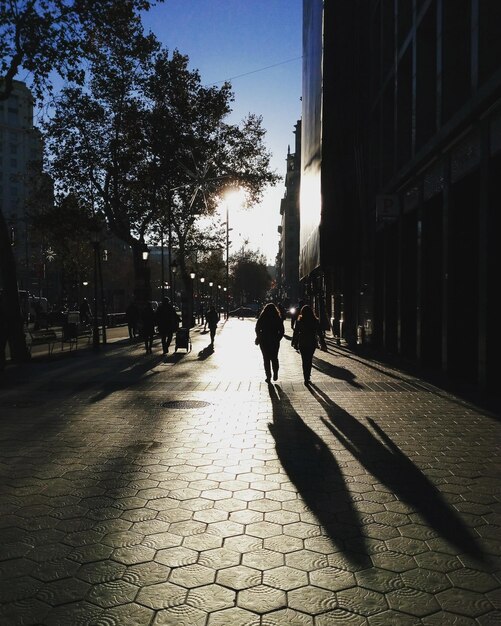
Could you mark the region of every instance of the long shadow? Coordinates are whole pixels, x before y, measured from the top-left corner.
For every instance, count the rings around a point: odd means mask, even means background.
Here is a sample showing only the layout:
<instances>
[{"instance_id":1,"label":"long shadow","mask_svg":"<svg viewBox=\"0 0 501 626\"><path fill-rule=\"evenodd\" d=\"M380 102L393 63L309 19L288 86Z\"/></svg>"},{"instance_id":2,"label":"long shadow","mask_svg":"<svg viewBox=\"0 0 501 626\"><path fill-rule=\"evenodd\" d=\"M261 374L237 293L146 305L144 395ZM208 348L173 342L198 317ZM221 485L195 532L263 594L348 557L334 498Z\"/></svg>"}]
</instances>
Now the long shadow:
<instances>
[{"instance_id":1,"label":"long shadow","mask_svg":"<svg viewBox=\"0 0 501 626\"><path fill-rule=\"evenodd\" d=\"M273 422L268 424L269 430L274 438L277 455L290 480L294 484L305 503L315 516L333 542L339 545L349 559L354 563L370 566L365 539L362 534L359 514L354 506L351 493L346 489L344 478L336 459L323 440L309 427L303 421L280 386L269 384L269 391L273 412Z\"/></svg>"},{"instance_id":2,"label":"long shadow","mask_svg":"<svg viewBox=\"0 0 501 626\"><path fill-rule=\"evenodd\" d=\"M373 476L392 490L398 498L416 510L433 529L449 542L465 553L481 561L486 559L475 537L459 516L449 505L436 487L398 447L372 418L367 419L381 439L377 438L366 426L336 404L313 383L309 388L313 396L317 399L330 419L321 418L341 443Z\"/></svg>"},{"instance_id":3,"label":"long shadow","mask_svg":"<svg viewBox=\"0 0 501 626\"><path fill-rule=\"evenodd\" d=\"M313 359L313 368L329 376L329 377L338 379L346 382L352 386L358 388L363 388L355 379L355 375L349 370L343 367L339 367L332 364L319 358L314 356Z\"/></svg>"},{"instance_id":4,"label":"long shadow","mask_svg":"<svg viewBox=\"0 0 501 626\"><path fill-rule=\"evenodd\" d=\"M144 381L145 374L151 370L155 366L162 362L162 357L154 357L153 359L149 358L139 361L131 368L124 371L118 372L117 377L103 383L100 391L89 399L91 403L95 403L101 401L114 392L130 388L139 382ZM151 376L157 375L152 372Z\"/></svg>"}]
</instances>

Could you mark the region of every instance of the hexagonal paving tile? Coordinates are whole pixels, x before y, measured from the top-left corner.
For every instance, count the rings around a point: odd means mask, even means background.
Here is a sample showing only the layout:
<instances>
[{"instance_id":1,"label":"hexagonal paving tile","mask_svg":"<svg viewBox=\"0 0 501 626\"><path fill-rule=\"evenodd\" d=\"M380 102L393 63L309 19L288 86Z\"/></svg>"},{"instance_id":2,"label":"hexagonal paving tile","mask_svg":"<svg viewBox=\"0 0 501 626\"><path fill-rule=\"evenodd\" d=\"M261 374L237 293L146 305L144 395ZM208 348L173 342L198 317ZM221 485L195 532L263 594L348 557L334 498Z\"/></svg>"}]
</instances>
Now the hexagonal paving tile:
<instances>
[{"instance_id":1,"label":"hexagonal paving tile","mask_svg":"<svg viewBox=\"0 0 501 626\"><path fill-rule=\"evenodd\" d=\"M142 587L137 596L137 602L138 602L154 610L159 610L183 604L187 595L187 590L184 588L169 582L164 582Z\"/></svg>"},{"instance_id":2,"label":"hexagonal paving tile","mask_svg":"<svg viewBox=\"0 0 501 626\"><path fill-rule=\"evenodd\" d=\"M104 608L108 608L132 602L134 601L139 590L137 586L129 583L123 580L114 580L93 586L88 594L87 599L95 604Z\"/></svg>"},{"instance_id":3,"label":"hexagonal paving tile","mask_svg":"<svg viewBox=\"0 0 501 626\"><path fill-rule=\"evenodd\" d=\"M182 604L170 608L158 611L155 616L152 626L205 626L207 619L207 613L187 604Z\"/></svg>"},{"instance_id":4,"label":"hexagonal paving tile","mask_svg":"<svg viewBox=\"0 0 501 626\"><path fill-rule=\"evenodd\" d=\"M260 570L245 566L243 565L218 570L216 577L216 581L221 584L232 589L239 590L258 585L262 582L262 573Z\"/></svg>"},{"instance_id":5,"label":"hexagonal paving tile","mask_svg":"<svg viewBox=\"0 0 501 626\"><path fill-rule=\"evenodd\" d=\"M442 609L448 611L469 617L478 617L490 611L494 608L484 595L460 588L451 588L437 594L436 599Z\"/></svg>"},{"instance_id":6,"label":"hexagonal paving tile","mask_svg":"<svg viewBox=\"0 0 501 626\"><path fill-rule=\"evenodd\" d=\"M238 607L218 611L210 614L208 619L207 626L260 626L260 617L254 613Z\"/></svg>"},{"instance_id":7,"label":"hexagonal paving tile","mask_svg":"<svg viewBox=\"0 0 501 626\"><path fill-rule=\"evenodd\" d=\"M399 611L419 617L432 614L441 608L432 594L424 592L414 588L408 587L403 587L386 594L386 599L390 608Z\"/></svg>"},{"instance_id":8,"label":"hexagonal paving tile","mask_svg":"<svg viewBox=\"0 0 501 626\"><path fill-rule=\"evenodd\" d=\"M233 607L236 605L236 591L231 590L216 584L212 584L199 587L189 590L187 603L203 611L212 612Z\"/></svg>"},{"instance_id":9,"label":"hexagonal paving tile","mask_svg":"<svg viewBox=\"0 0 501 626\"><path fill-rule=\"evenodd\" d=\"M339 607L347 611L359 614L367 617L386 610L388 606L384 595L377 592L360 587L354 587L349 589L343 590L337 593L337 598Z\"/></svg>"},{"instance_id":10,"label":"hexagonal paving tile","mask_svg":"<svg viewBox=\"0 0 501 626\"><path fill-rule=\"evenodd\" d=\"M307 585L293 590L288 593L288 606L293 609L315 615L337 608L337 603L336 596L332 591L311 585Z\"/></svg>"},{"instance_id":11,"label":"hexagonal paving tile","mask_svg":"<svg viewBox=\"0 0 501 626\"><path fill-rule=\"evenodd\" d=\"M155 561L170 567L177 567L191 564L196 562L198 558L198 553L194 550L189 549L182 547L176 547L159 550L155 555Z\"/></svg>"},{"instance_id":12,"label":"hexagonal paving tile","mask_svg":"<svg viewBox=\"0 0 501 626\"><path fill-rule=\"evenodd\" d=\"M309 572L309 577L312 584L319 587L333 591L339 591L356 585L355 576L349 572L331 567L326 567Z\"/></svg>"},{"instance_id":13,"label":"hexagonal paving tile","mask_svg":"<svg viewBox=\"0 0 501 626\"><path fill-rule=\"evenodd\" d=\"M215 569L198 564L194 564L176 568L172 573L170 579L173 582L188 588L199 587L214 582L216 575Z\"/></svg>"},{"instance_id":14,"label":"hexagonal paving tile","mask_svg":"<svg viewBox=\"0 0 501 626\"><path fill-rule=\"evenodd\" d=\"M285 555L285 561L288 566L307 571L311 571L327 567L329 563L327 557L319 553L308 550L298 550Z\"/></svg>"},{"instance_id":15,"label":"hexagonal paving tile","mask_svg":"<svg viewBox=\"0 0 501 626\"><path fill-rule=\"evenodd\" d=\"M287 591L298 587L307 585L308 581L308 576L306 572L294 568L283 566L282 567L274 568L263 573L263 583L266 585Z\"/></svg>"},{"instance_id":16,"label":"hexagonal paving tile","mask_svg":"<svg viewBox=\"0 0 501 626\"><path fill-rule=\"evenodd\" d=\"M286 607L286 595L284 591L269 586L264 584L238 591L237 603L240 608L246 609L260 614Z\"/></svg>"}]
</instances>

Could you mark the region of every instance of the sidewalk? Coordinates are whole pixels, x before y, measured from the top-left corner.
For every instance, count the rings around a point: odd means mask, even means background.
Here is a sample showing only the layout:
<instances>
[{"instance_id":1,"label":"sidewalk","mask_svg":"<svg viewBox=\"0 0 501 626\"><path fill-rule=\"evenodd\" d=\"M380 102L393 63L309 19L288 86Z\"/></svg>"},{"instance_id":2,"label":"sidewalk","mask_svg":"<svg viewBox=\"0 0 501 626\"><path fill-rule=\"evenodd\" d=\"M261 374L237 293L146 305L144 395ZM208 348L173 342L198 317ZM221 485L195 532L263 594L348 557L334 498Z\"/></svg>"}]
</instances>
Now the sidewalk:
<instances>
[{"instance_id":1,"label":"sidewalk","mask_svg":"<svg viewBox=\"0 0 501 626\"><path fill-rule=\"evenodd\" d=\"M208 348L208 334L192 331L193 349L161 356L158 341L151 356L144 354L143 344L114 340L97 354L87 349L71 359L44 359L8 373L9 382L0 387L0 625L238 626L327 626L343 624L373 626L493 625L501 623L500 417L414 376L332 345L315 356L311 390L303 385L298 354L291 348L289 328L281 349L279 383L265 385L259 350L253 343L253 320L230 320L220 325L213 354Z\"/></svg>"}]
</instances>

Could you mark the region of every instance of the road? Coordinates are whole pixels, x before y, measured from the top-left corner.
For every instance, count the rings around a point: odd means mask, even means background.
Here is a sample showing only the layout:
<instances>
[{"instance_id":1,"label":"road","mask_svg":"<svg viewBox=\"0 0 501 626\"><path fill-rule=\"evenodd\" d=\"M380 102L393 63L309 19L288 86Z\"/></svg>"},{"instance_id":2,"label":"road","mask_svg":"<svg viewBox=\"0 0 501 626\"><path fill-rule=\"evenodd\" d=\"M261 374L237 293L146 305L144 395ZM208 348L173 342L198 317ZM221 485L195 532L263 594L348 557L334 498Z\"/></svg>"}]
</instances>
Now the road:
<instances>
[{"instance_id":1,"label":"road","mask_svg":"<svg viewBox=\"0 0 501 626\"><path fill-rule=\"evenodd\" d=\"M415 377L332 344L315 357L311 389L303 386L299 355L290 347L290 330L281 344L279 381L266 385L259 350L253 343L253 320L229 320L219 326L214 352L208 351L209 337L198 328L192 333L193 349L162 356L158 339L150 356L139 343L120 337L123 329L113 329L106 347L38 356L29 365L9 366L0 382L0 625L88 626L328 626L342 624L374 626L501 624L501 584L500 423L498 415Z\"/></svg>"}]
</instances>

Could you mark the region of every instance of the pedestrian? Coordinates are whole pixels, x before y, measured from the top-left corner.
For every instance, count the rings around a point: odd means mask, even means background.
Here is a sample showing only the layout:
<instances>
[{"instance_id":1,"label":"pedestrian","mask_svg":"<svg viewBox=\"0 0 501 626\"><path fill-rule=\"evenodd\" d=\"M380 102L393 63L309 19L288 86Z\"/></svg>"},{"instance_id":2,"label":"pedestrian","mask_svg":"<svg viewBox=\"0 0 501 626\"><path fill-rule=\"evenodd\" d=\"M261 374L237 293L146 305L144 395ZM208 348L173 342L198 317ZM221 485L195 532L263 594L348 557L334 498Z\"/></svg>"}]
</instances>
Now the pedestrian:
<instances>
[{"instance_id":1,"label":"pedestrian","mask_svg":"<svg viewBox=\"0 0 501 626\"><path fill-rule=\"evenodd\" d=\"M206 318L209 329L211 342L210 346L213 350L214 346L214 340L216 332L217 325L220 320L220 316L213 305L211 305L206 315Z\"/></svg>"},{"instance_id":2,"label":"pedestrian","mask_svg":"<svg viewBox=\"0 0 501 626\"><path fill-rule=\"evenodd\" d=\"M145 345L146 353L152 353L152 348L155 329L155 313L152 306L152 303L149 301L145 303L142 313L142 329Z\"/></svg>"},{"instance_id":3,"label":"pedestrian","mask_svg":"<svg viewBox=\"0 0 501 626\"><path fill-rule=\"evenodd\" d=\"M318 344L322 350L327 350L319 320L312 309L309 305L303 305L301 309L295 325L291 344L293 348L298 349L301 356L304 382L307 386L310 382L313 356Z\"/></svg>"},{"instance_id":4,"label":"pedestrian","mask_svg":"<svg viewBox=\"0 0 501 626\"><path fill-rule=\"evenodd\" d=\"M164 297L163 301L158 308L156 314L156 321L161 339L163 354L168 353L172 338L179 326L179 318L175 309L168 297Z\"/></svg>"},{"instance_id":5,"label":"pedestrian","mask_svg":"<svg viewBox=\"0 0 501 626\"><path fill-rule=\"evenodd\" d=\"M126 309L126 319L128 327L129 337L130 339L134 339L138 334L138 329L137 327L139 319L139 309L134 299L129 304Z\"/></svg>"},{"instance_id":6,"label":"pedestrian","mask_svg":"<svg viewBox=\"0 0 501 626\"><path fill-rule=\"evenodd\" d=\"M86 298L84 297L80 305L79 309L80 319L80 323L83 325L89 325L92 313L91 312L90 306Z\"/></svg>"},{"instance_id":7,"label":"pedestrian","mask_svg":"<svg viewBox=\"0 0 501 626\"><path fill-rule=\"evenodd\" d=\"M291 329L294 330L294 327L298 317L300 314L302 306L305 304L304 300L299 300L297 306L292 308L291 311Z\"/></svg>"},{"instance_id":8,"label":"pedestrian","mask_svg":"<svg viewBox=\"0 0 501 626\"><path fill-rule=\"evenodd\" d=\"M275 382L278 378L279 364L278 355L280 342L284 334L284 324L278 307L272 303L267 303L259 316L255 326L256 337L255 342L261 349L266 377L266 382L269 383L271 378L271 370L273 370L273 379Z\"/></svg>"}]
</instances>

